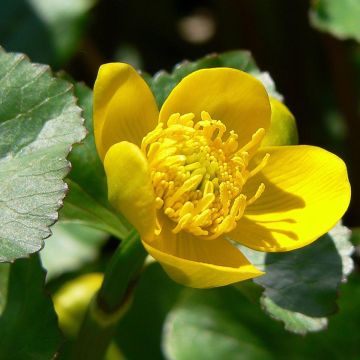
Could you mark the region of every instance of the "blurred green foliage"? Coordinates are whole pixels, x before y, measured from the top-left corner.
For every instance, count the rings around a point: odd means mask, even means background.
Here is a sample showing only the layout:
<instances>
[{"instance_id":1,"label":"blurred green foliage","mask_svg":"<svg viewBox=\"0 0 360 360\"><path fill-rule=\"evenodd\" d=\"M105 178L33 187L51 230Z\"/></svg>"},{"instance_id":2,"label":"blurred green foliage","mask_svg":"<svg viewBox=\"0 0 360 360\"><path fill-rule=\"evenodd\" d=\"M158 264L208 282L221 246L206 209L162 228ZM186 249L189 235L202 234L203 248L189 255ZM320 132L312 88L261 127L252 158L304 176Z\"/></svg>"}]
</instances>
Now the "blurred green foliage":
<instances>
[{"instance_id":1,"label":"blurred green foliage","mask_svg":"<svg viewBox=\"0 0 360 360\"><path fill-rule=\"evenodd\" d=\"M0 21L0 43L9 51L22 51L31 57L33 61L49 64L57 68L64 65L76 52L85 30L89 11L95 4L97 0L78 0L74 1L68 0L3 0L1 4Z\"/></svg>"},{"instance_id":2,"label":"blurred green foliage","mask_svg":"<svg viewBox=\"0 0 360 360\"><path fill-rule=\"evenodd\" d=\"M312 0L312 9L310 13L310 18L313 25L320 30L329 32L340 39L347 39L351 38L360 42L360 29L359 25L360 11L360 2L356 0L344 0L340 1L334 0Z\"/></svg>"},{"instance_id":3,"label":"blurred green foliage","mask_svg":"<svg viewBox=\"0 0 360 360\"><path fill-rule=\"evenodd\" d=\"M340 312L329 319L328 330L317 333L311 333L304 336L294 335L285 331L280 324L264 316L257 303L250 302L233 287L205 290L184 289L170 281L158 264L153 264L146 269L136 290L132 307L119 325L116 339L125 356L130 359L192 359L191 354L196 354L199 360L224 358L229 359L257 359L261 358L284 359L344 359L344 353L347 359L354 360L358 358L358 344L360 337L357 327L360 320L360 314L356 300L360 295L360 277L357 273L352 275L347 283L341 286L339 301Z\"/></svg>"}]
</instances>

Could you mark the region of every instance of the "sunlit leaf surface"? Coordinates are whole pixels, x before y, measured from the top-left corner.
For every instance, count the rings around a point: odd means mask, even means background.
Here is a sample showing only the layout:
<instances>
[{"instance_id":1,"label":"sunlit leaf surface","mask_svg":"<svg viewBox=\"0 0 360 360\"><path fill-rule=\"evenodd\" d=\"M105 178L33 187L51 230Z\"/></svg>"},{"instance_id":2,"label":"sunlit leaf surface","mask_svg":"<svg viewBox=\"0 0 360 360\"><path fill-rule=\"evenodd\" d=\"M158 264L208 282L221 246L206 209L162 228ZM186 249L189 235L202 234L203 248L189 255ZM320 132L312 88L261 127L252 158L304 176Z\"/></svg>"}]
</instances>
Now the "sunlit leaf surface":
<instances>
[{"instance_id":1,"label":"sunlit leaf surface","mask_svg":"<svg viewBox=\"0 0 360 360\"><path fill-rule=\"evenodd\" d=\"M43 245L43 240L51 234L49 228L58 218L57 212L61 205L67 189L63 179L70 170L69 162L65 159L73 144L82 140L85 135L85 129L82 124L81 110L76 104L76 100L72 92L72 86L67 81L55 79L51 74L48 67L30 63L24 55L7 53L0 49L0 179L0 261L10 261L40 250Z\"/></svg>"}]
</instances>

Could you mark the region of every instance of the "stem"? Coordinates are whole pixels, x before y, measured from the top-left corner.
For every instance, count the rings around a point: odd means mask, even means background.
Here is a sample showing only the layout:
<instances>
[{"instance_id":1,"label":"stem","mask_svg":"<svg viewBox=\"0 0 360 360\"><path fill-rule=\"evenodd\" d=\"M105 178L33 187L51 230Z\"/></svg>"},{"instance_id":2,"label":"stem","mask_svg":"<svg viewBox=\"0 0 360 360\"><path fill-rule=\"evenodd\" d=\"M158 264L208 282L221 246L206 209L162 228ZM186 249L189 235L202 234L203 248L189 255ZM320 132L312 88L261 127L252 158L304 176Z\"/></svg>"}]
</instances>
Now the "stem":
<instances>
[{"instance_id":1,"label":"stem","mask_svg":"<svg viewBox=\"0 0 360 360\"><path fill-rule=\"evenodd\" d=\"M127 310L131 297L132 292L145 259L147 255L135 230L133 230L129 235L119 246L112 258L106 270L103 283L99 291L92 301L87 312L74 347L73 359L92 360L100 360L104 358L108 346L112 339L118 321Z\"/></svg>"}]
</instances>

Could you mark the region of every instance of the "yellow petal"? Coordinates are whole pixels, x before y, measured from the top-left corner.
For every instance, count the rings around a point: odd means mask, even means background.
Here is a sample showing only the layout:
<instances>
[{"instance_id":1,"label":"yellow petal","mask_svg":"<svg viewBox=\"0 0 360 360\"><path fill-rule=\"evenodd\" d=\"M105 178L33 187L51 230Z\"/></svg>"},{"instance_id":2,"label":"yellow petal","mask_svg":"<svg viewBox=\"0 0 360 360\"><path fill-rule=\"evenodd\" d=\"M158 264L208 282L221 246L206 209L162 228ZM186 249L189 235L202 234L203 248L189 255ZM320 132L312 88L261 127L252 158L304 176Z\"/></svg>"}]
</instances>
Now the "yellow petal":
<instances>
[{"instance_id":1,"label":"yellow petal","mask_svg":"<svg viewBox=\"0 0 360 360\"><path fill-rule=\"evenodd\" d=\"M233 232L229 233L229 237L253 249L270 252L275 251L287 251L302 247L309 244L331 229L343 215L347 208L350 200L350 187L344 162L334 154L320 148L309 146L285 146L264 148L259 151L258 159L262 158L266 152L271 155L268 163L260 173L250 179L245 190L248 196L255 193L258 186L262 181L265 185L265 190L261 197L246 209L245 217L239 221L237 227Z\"/></svg>"},{"instance_id":2,"label":"yellow petal","mask_svg":"<svg viewBox=\"0 0 360 360\"><path fill-rule=\"evenodd\" d=\"M137 230L142 237L152 237L155 227L156 220L155 213L155 197L149 172L147 160L139 148L134 144L127 142L121 142L112 146L108 151L104 160L104 165L107 177L109 200L116 210L120 211Z\"/></svg>"},{"instance_id":3,"label":"yellow petal","mask_svg":"<svg viewBox=\"0 0 360 360\"><path fill-rule=\"evenodd\" d=\"M114 144L125 140L140 145L143 137L156 126L158 119L158 110L154 97L146 83L136 71L130 65L122 63L110 63L101 66L94 87L94 129L96 146L101 159L105 158L106 151Z\"/></svg>"},{"instance_id":4,"label":"yellow petal","mask_svg":"<svg viewBox=\"0 0 360 360\"><path fill-rule=\"evenodd\" d=\"M175 235L171 232L169 224L163 224L162 233L151 242L143 241L144 246L149 253L157 260L158 260L164 269L173 280L187 286L197 288L209 288L222 286L256 277L262 275L263 273L250 264L246 258L239 250L224 239L208 240L202 240L188 233L182 232Z\"/></svg>"},{"instance_id":5,"label":"yellow petal","mask_svg":"<svg viewBox=\"0 0 360 360\"><path fill-rule=\"evenodd\" d=\"M264 146L273 146L294 145L298 144L298 135L296 123L295 119L293 115L286 106L275 98L270 98L271 110L272 110L270 127L266 133L261 145Z\"/></svg>"},{"instance_id":6,"label":"yellow petal","mask_svg":"<svg viewBox=\"0 0 360 360\"><path fill-rule=\"evenodd\" d=\"M220 120L226 125L228 131L233 130L238 134L240 146L250 140L252 135L260 128L267 129L270 123L271 112L268 95L262 84L256 79L250 75L239 70L227 68L214 68L210 69L203 69L192 73L183 79L173 90L164 103L160 113L160 121L166 122L169 117L172 113L195 113L196 119L200 119L201 110L209 113L213 119Z\"/></svg>"}]
</instances>

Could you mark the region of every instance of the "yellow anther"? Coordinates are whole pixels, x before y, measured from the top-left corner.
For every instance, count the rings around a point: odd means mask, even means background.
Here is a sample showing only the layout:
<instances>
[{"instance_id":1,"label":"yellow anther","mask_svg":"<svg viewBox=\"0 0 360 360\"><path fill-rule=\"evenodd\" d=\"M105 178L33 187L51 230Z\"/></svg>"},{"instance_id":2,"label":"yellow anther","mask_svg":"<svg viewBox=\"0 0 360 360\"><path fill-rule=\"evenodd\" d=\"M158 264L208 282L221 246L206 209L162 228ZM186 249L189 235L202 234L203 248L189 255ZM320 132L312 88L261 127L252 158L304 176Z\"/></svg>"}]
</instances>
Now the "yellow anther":
<instances>
[{"instance_id":1,"label":"yellow anther","mask_svg":"<svg viewBox=\"0 0 360 360\"><path fill-rule=\"evenodd\" d=\"M206 183L204 187L204 194L206 194L213 193L214 191L214 186L212 182L208 180L207 182L206 180Z\"/></svg>"},{"instance_id":2,"label":"yellow anther","mask_svg":"<svg viewBox=\"0 0 360 360\"><path fill-rule=\"evenodd\" d=\"M155 202L156 209L158 209L162 208L162 207L164 203L163 199L159 198L161 197L156 197Z\"/></svg>"},{"instance_id":3,"label":"yellow anther","mask_svg":"<svg viewBox=\"0 0 360 360\"><path fill-rule=\"evenodd\" d=\"M171 125L178 124L180 117L180 113L176 113L172 114L169 118L167 122L167 126L170 127Z\"/></svg>"},{"instance_id":4,"label":"yellow anther","mask_svg":"<svg viewBox=\"0 0 360 360\"><path fill-rule=\"evenodd\" d=\"M202 175L195 175L185 181L183 185L179 188L176 191L170 198L166 199L166 204L171 207L184 193L189 192L196 189L197 187L200 183L203 177Z\"/></svg>"},{"instance_id":5,"label":"yellow anther","mask_svg":"<svg viewBox=\"0 0 360 360\"><path fill-rule=\"evenodd\" d=\"M188 201L183 205L183 206L181 210L180 211L179 216L181 217L185 215L187 213L192 213L194 209L194 204L192 202Z\"/></svg>"},{"instance_id":6,"label":"yellow anther","mask_svg":"<svg viewBox=\"0 0 360 360\"><path fill-rule=\"evenodd\" d=\"M187 214L186 214L182 217L179 220L177 225L172 231L173 233L177 233L181 231L187 224L187 223L191 221L192 216L193 215L189 213Z\"/></svg>"},{"instance_id":7,"label":"yellow anther","mask_svg":"<svg viewBox=\"0 0 360 360\"><path fill-rule=\"evenodd\" d=\"M258 188L254 196L247 201L247 206L252 204L261 196L265 189L265 185L262 183L261 183Z\"/></svg>"},{"instance_id":8,"label":"yellow anther","mask_svg":"<svg viewBox=\"0 0 360 360\"><path fill-rule=\"evenodd\" d=\"M185 126L190 127L192 128L194 125L193 118L194 120L195 115L192 113L187 113L189 114L182 115L180 118L180 123Z\"/></svg>"},{"instance_id":9,"label":"yellow anther","mask_svg":"<svg viewBox=\"0 0 360 360\"><path fill-rule=\"evenodd\" d=\"M172 166L177 165L179 166L185 163L186 159L186 156L184 155L172 155L174 156L170 156L165 159L163 164L166 166Z\"/></svg>"},{"instance_id":10,"label":"yellow anther","mask_svg":"<svg viewBox=\"0 0 360 360\"><path fill-rule=\"evenodd\" d=\"M215 194L211 193L209 193L203 196L203 197L198 203L195 209L197 214L198 213L199 213L206 209L208 209L215 199Z\"/></svg>"},{"instance_id":11,"label":"yellow anther","mask_svg":"<svg viewBox=\"0 0 360 360\"><path fill-rule=\"evenodd\" d=\"M212 121L212 119L209 113L205 111L202 111L201 114L201 119L205 121Z\"/></svg>"},{"instance_id":12,"label":"yellow anther","mask_svg":"<svg viewBox=\"0 0 360 360\"><path fill-rule=\"evenodd\" d=\"M150 144L149 149L147 153L147 157L149 162L150 162L156 157L157 153L159 150L161 146L161 144L157 142ZM144 147L143 145L142 147Z\"/></svg>"},{"instance_id":13,"label":"yellow anther","mask_svg":"<svg viewBox=\"0 0 360 360\"><path fill-rule=\"evenodd\" d=\"M200 162L196 162L189 164L184 167L186 171L190 171L200 168L202 166Z\"/></svg>"},{"instance_id":14,"label":"yellow anther","mask_svg":"<svg viewBox=\"0 0 360 360\"><path fill-rule=\"evenodd\" d=\"M146 152L146 148L149 144L153 144L161 135L163 128L163 123L159 123L154 130L147 134L143 139L141 146L141 150L144 152Z\"/></svg>"},{"instance_id":15,"label":"yellow anther","mask_svg":"<svg viewBox=\"0 0 360 360\"><path fill-rule=\"evenodd\" d=\"M265 135L265 131L263 128L259 128L252 136L252 139L244 146L239 151L240 153L244 152L248 152L248 150L253 149L257 150L257 148L260 144Z\"/></svg>"},{"instance_id":16,"label":"yellow anther","mask_svg":"<svg viewBox=\"0 0 360 360\"><path fill-rule=\"evenodd\" d=\"M249 176L251 177L255 175L263 169L266 165L269 159L270 155L270 154L267 153L261 161L254 169L249 172Z\"/></svg>"},{"instance_id":17,"label":"yellow anther","mask_svg":"<svg viewBox=\"0 0 360 360\"><path fill-rule=\"evenodd\" d=\"M260 185L253 197L248 200L242 192L243 187L248 179L263 169L268 160L269 156L265 156L255 168L249 171L248 165L253 155L256 151L264 135L264 129L257 130L248 143L238 150L238 135L231 131L225 142L222 138L227 129L221 121L212 119L209 113L202 111L200 119L196 119L194 113L182 114L172 114L165 125L161 123L143 139L141 148L148 160L156 198L155 202L157 211L162 211L175 223L173 232L187 231L204 239L214 239L233 230L248 206L258 199L264 190L264 184ZM158 226L156 231L160 232L162 227Z\"/></svg>"}]
</instances>

